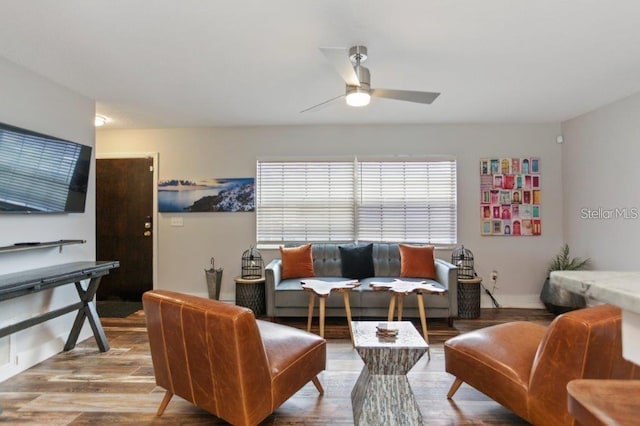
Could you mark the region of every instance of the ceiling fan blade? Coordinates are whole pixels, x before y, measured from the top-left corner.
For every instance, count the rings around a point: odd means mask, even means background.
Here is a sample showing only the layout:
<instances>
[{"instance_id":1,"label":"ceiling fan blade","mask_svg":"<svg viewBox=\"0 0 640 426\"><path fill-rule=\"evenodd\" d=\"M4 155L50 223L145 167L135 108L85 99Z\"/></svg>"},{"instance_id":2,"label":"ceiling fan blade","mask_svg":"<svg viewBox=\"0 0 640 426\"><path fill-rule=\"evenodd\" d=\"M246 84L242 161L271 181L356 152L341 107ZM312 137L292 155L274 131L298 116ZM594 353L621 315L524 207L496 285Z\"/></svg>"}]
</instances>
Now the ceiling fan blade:
<instances>
[{"instance_id":1,"label":"ceiling fan blade","mask_svg":"<svg viewBox=\"0 0 640 426\"><path fill-rule=\"evenodd\" d=\"M408 91L403 90L383 89L372 89L370 92L371 96L413 102L426 104L430 104L441 94L434 92Z\"/></svg>"},{"instance_id":2,"label":"ceiling fan blade","mask_svg":"<svg viewBox=\"0 0 640 426\"><path fill-rule=\"evenodd\" d=\"M344 48L320 48L320 49L327 59L333 66L343 79L347 85L360 86L360 82L356 73L354 67L349 58L348 50Z\"/></svg>"},{"instance_id":3,"label":"ceiling fan blade","mask_svg":"<svg viewBox=\"0 0 640 426\"><path fill-rule=\"evenodd\" d=\"M325 107L333 102L346 96L345 94L341 94L341 95L335 97L315 105L300 111L300 113L304 113L313 110L319 110Z\"/></svg>"}]
</instances>

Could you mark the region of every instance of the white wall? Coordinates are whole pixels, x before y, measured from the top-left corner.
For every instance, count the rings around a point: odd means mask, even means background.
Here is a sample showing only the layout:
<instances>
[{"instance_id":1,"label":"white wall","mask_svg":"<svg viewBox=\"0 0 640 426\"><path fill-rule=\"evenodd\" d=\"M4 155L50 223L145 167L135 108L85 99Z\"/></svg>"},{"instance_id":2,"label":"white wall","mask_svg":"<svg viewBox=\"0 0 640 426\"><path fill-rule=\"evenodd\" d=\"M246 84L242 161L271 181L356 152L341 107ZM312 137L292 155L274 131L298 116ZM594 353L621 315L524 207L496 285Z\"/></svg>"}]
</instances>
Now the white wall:
<instances>
[{"instance_id":1,"label":"white wall","mask_svg":"<svg viewBox=\"0 0 640 426\"><path fill-rule=\"evenodd\" d=\"M94 146L95 136L93 121L95 110L94 102L76 94L14 64L0 58L0 121L9 124L88 145ZM0 254L0 274L80 260L95 260L95 182L94 165L92 161L86 213L82 214L38 215L0 215L0 247L23 241L51 241L63 239L85 239L87 244L66 246L60 254L57 248ZM0 340L0 381L15 374L61 351L73 323L76 314L72 313L17 333ZM79 300L75 288L71 286L64 286L53 290L0 303L0 326L4 326ZM83 328L80 341L92 334L88 325Z\"/></svg>"},{"instance_id":2,"label":"white wall","mask_svg":"<svg viewBox=\"0 0 640 426\"><path fill-rule=\"evenodd\" d=\"M255 158L267 156L333 156L337 155L452 154L458 159L459 243L474 252L476 269L489 286L490 270L497 269L499 274L497 297L503 306L541 307L538 297L546 272L546 265L562 244L562 213L561 146L555 143L560 130L560 124L533 124L529 125L495 125L316 126L188 129L124 130L98 130L96 142L98 155L122 152L159 152L159 179L210 177L255 177ZM216 265L224 268L221 296L222 300L234 300L234 277L240 275L241 253L255 243L255 213L197 213L177 214L161 213L158 218L159 266L156 288L169 289L202 295L206 294L204 271L213 255L216 259ZM537 156L541 158L543 231L541 237L480 237L479 200L479 159L495 157ZM170 227L170 217L183 216L184 227ZM266 262L277 255L277 250L262 250ZM450 261L450 250L437 255ZM490 301L483 299L483 305L490 306Z\"/></svg>"},{"instance_id":3,"label":"white wall","mask_svg":"<svg viewBox=\"0 0 640 426\"><path fill-rule=\"evenodd\" d=\"M638 161L640 157L640 93L563 123L562 130L565 142L563 146L564 224L565 238L575 256L583 256L592 258L592 269L609 270L639 270L638 245L640 238L640 185Z\"/></svg>"}]
</instances>

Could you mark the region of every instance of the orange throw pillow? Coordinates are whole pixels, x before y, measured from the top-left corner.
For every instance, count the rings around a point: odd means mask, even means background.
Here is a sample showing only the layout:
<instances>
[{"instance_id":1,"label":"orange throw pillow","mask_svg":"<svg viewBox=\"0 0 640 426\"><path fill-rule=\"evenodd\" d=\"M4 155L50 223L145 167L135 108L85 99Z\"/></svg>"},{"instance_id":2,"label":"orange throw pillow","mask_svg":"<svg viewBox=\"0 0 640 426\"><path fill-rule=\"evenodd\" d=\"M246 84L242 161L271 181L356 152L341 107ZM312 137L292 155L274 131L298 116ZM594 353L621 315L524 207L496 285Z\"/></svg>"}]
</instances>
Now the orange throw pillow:
<instances>
[{"instance_id":1,"label":"orange throw pillow","mask_svg":"<svg viewBox=\"0 0 640 426\"><path fill-rule=\"evenodd\" d=\"M280 246L280 252L282 263L282 279L301 278L315 277L313 265L312 250L312 244L309 243L301 246L288 248Z\"/></svg>"},{"instance_id":2,"label":"orange throw pillow","mask_svg":"<svg viewBox=\"0 0 640 426\"><path fill-rule=\"evenodd\" d=\"M411 245L399 244L401 263L401 277L423 278L436 279L435 267L434 246L413 246Z\"/></svg>"}]
</instances>

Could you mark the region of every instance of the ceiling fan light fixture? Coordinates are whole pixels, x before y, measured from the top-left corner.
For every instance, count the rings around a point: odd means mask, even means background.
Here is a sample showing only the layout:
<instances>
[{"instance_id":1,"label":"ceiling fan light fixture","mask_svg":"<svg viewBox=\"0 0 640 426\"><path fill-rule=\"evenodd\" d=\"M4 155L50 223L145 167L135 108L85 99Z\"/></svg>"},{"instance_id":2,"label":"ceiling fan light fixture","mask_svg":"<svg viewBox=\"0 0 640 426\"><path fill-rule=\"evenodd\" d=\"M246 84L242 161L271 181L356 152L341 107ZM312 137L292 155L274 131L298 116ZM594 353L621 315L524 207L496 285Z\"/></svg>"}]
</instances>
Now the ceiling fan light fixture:
<instances>
[{"instance_id":1,"label":"ceiling fan light fixture","mask_svg":"<svg viewBox=\"0 0 640 426\"><path fill-rule=\"evenodd\" d=\"M349 106L356 107L360 107L368 105L371 97L368 90L364 90L360 87L355 86L347 88L346 102Z\"/></svg>"}]
</instances>

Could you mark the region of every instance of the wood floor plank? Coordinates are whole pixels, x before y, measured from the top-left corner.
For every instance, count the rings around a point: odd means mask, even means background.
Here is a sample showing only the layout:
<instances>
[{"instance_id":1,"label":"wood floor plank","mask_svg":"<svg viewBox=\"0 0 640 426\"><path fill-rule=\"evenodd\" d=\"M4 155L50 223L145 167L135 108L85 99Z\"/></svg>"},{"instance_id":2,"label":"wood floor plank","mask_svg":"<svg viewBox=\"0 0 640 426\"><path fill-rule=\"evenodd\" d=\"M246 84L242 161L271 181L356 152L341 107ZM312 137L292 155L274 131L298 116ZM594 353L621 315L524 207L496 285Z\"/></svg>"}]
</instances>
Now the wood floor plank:
<instances>
[{"instance_id":1,"label":"wood floor plank","mask_svg":"<svg viewBox=\"0 0 640 426\"><path fill-rule=\"evenodd\" d=\"M147 425L196 425L225 424L221 420L176 396L170 402L164 415L158 419L155 413L165 391L155 385L143 314L138 312L127 318L101 319L112 350L101 353L92 338L80 343L74 350L59 354L0 384L0 405L5 410L0 416L0 423L47 425L76 425L117 424L142 426ZM431 360L424 356L407 375L426 423L430 425L519 425L527 422L464 383L451 401L445 395L454 379L444 371L443 342L450 337L479 328L514 320L522 320L548 324L554 317L542 310L497 309L483 310L480 320L456 320L452 328L443 320L429 320ZM327 369L319 376L326 393L321 397L310 382L265 420L261 425L353 425L350 394L364 364L352 346L344 319L328 318L325 333L328 338ZM280 319L282 323L306 329L306 318L296 319Z\"/></svg>"},{"instance_id":2,"label":"wood floor plank","mask_svg":"<svg viewBox=\"0 0 640 426\"><path fill-rule=\"evenodd\" d=\"M50 392L44 393L23 406L20 411L40 412L44 411L51 412L84 412L133 413L139 414L144 413L155 414L164 394L161 390L156 392L100 393L89 393L85 392L80 395L76 393ZM182 414L190 414L199 410L190 403L176 396L175 395L166 411L167 413Z\"/></svg>"}]
</instances>

